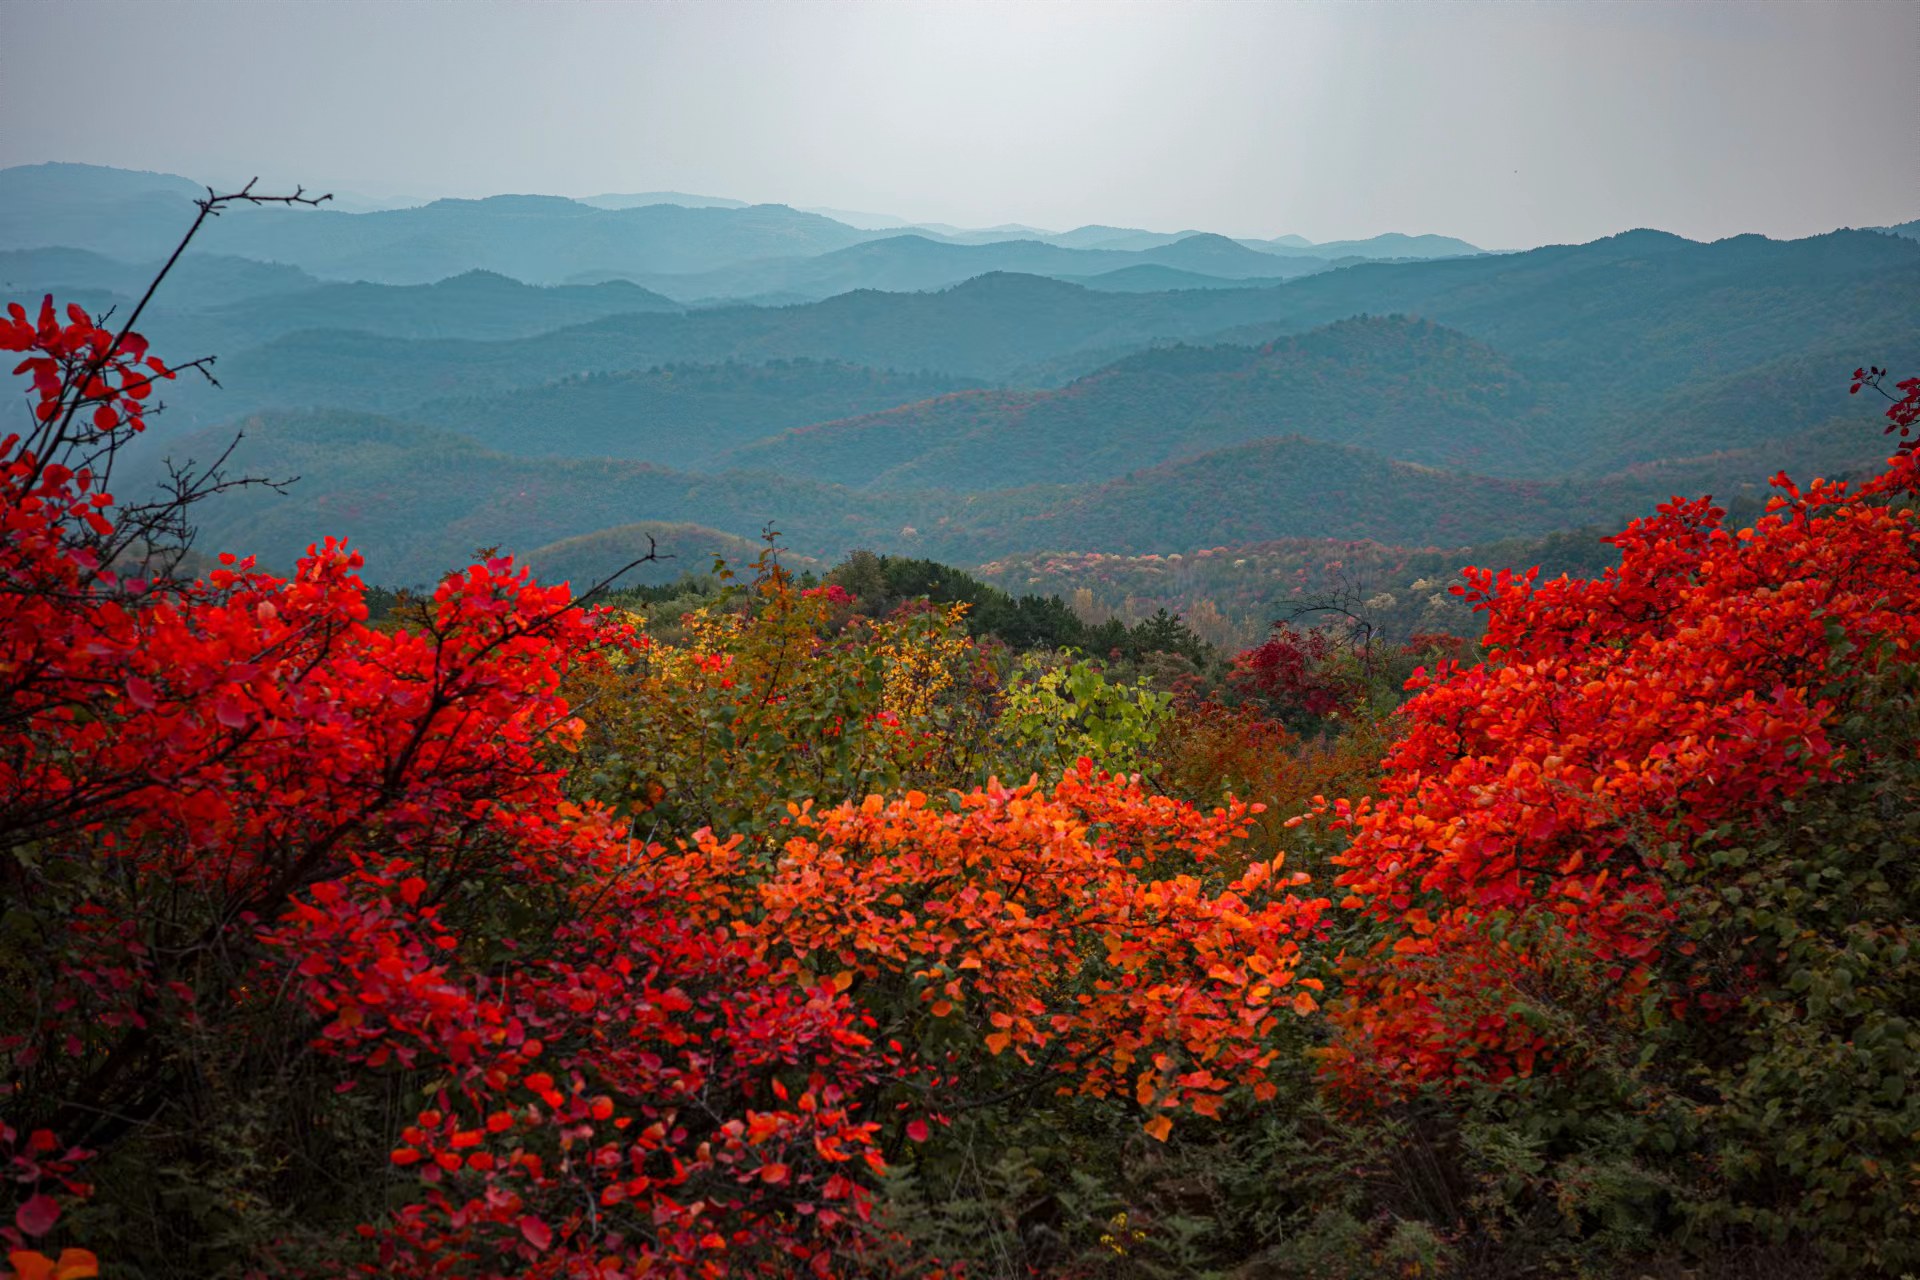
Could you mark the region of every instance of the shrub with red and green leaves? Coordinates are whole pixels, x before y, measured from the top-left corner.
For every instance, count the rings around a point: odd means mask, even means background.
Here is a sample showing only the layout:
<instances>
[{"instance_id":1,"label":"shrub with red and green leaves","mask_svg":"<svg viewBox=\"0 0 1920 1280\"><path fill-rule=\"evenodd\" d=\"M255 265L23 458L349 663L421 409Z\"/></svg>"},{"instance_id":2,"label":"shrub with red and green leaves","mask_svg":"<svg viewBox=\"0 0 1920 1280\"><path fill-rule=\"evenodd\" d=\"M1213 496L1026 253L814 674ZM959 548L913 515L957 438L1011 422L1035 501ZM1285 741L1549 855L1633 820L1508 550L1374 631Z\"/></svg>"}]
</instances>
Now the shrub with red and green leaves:
<instances>
[{"instance_id":1,"label":"shrub with red and green leaves","mask_svg":"<svg viewBox=\"0 0 1920 1280\"><path fill-rule=\"evenodd\" d=\"M1863 485L1816 481L1802 490L1781 475L1769 513L1750 530L1730 531L1709 501L1673 502L1614 537L1623 564L1594 581L1468 571L1467 592L1488 615L1486 663L1421 672L1378 799L1339 808L1353 844L1338 860L1347 903L1385 930L1370 953L1355 957L1329 1065L1350 1086L1367 1092L1427 1082L1522 1076L1554 1065L1564 1045L1520 1008L1561 973L1626 1012L1647 995L1709 1017L1737 995L1678 984L1663 952L1677 931L1672 867L1690 867L1702 833L1775 813L1781 802L1848 767L1832 727L1853 711L1851 678L1914 663L1920 648L1920 529L1903 498L1916 488L1912 455Z\"/></svg>"},{"instance_id":2,"label":"shrub with red and green leaves","mask_svg":"<svg viewBox=\"0 0 1920 1280\"><path fill-rule=\"evenodd\" d=\"M849 1099L881 1066L846 999L769 965L756 939L686 924L605 812L567 802L563 763L581 728L558 691L569 670L602 659L603 629L560 588L540 587L502 558L448 576L414 627L370 628L356 554L329 540L281 579L230 557L197 582L145 582L101 558L115 511L86 458L120 445L139 423L66 413L121 374L80 315L66 329L10 327L7 345L28 350L43 423L74 422L54 459L7 440L0 465L0 824L10 921L37 944L6 949L10 1012L0 1033L9 1122L40 1144L101 1160L172 1130L184 1105L230 1075L275 1069L424 1104L375 1167L357 1169L394 1209L363 1224L369 1265L384 1274L662 1274L822 1265L863 1211L877 1155ZM46 1238L86 1185L42 1179L21 1184L15 1240ZM327 1158L368 1155L321 1137Z\"/></svg>"}]
</instances>

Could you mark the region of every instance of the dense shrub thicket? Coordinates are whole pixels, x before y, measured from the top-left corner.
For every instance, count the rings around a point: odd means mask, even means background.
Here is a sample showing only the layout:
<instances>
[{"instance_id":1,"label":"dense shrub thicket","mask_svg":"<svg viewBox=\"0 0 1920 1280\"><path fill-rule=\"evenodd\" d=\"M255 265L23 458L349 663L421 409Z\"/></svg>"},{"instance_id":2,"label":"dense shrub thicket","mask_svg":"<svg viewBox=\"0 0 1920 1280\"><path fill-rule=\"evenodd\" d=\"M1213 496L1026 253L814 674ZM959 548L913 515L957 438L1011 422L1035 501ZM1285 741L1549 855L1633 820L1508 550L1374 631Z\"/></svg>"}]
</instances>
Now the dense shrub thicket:
<instances>
[{"instance_id":1,"label":"dense shrub thicket","mask_svg":"<svg viewBox=\"0 0 1920 1280\"><path fill-rule=\"evenodd\" d=\"M817 585L793 581L772 555L700 600L585 607L496 556L372 617L352 550L318 543L286 579L231 556L188 578L161 545L197 489L160 512L116 505L105 487L164 366L134 337L48 305L0 321L0 348L24 353L35 426L0 445L0 1140L10 1269L17 1276L847 1276L1898 1275L1920 1268L1920 958L1915 957L1920 798L1920 543L1911 452L1863 484L1779 482L1771 510L1737 531L1708 502L1673 502L1613 538L1621 564L1591 580L1472 572L1462 588L1487 618L1485 641L1286 626L1227 662L1170 618L1098 635L924 562L850 561ZM1912 425L1917 381L1892 413Z\"/></svg>"}]
</instances>

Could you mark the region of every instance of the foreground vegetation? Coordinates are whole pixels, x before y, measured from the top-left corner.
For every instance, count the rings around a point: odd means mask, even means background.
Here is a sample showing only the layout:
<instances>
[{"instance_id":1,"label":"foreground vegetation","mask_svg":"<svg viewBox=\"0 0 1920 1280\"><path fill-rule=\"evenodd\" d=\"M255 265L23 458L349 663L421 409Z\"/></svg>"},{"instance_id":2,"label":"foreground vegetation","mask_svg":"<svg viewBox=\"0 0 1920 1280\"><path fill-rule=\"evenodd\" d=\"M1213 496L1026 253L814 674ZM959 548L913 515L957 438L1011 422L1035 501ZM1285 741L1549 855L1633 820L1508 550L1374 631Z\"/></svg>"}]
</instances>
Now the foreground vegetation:
<instances>
[{"instance_id":1,"label":"foreground vegetation","mask_svg":"<svg viewBox=\"0 0 1920 1280\"><path fill-rule=\"evenodd\" d=\"M1920 1269L1920 957L1915 954L1920 832L1920 468L1905 448L1862 484L1778 482L1769 510L1737 532L1708 501L1669 503L1612 538L1620 564L1591 579L1467 571L1484 635L1384 634L1355 609L1281 627L1229 659L1170 616L1100 625L927 563L855 556L822 578L795 580L770 549L748 570L587 606L494 555L374 611L350 549L329 539L282 579L229 555L195 578L179 571L193 504L222 481L187 477L158 505L116 506L107 484L167 368L136 337L51 305L0 320L0 348L23 353L36 426L0 448L0 878L0 1059L7 1256L15 1276L969 1276L1898 1275ZM1920 415L1919 380L1900 385L1896 428Z\"/></svg>"}]
</instances>

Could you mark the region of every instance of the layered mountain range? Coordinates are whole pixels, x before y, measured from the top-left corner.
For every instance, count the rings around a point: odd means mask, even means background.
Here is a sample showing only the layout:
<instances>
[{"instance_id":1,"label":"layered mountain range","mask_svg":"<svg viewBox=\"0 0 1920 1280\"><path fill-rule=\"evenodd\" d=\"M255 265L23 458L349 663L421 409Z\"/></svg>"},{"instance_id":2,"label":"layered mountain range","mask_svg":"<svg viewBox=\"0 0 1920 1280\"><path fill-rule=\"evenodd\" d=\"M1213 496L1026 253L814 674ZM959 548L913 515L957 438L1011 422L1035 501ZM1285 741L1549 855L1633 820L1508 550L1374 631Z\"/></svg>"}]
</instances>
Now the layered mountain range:
<instances>
[{"instance_id":1,"label":"layered mountain range","mask_svg":"<svg viewBox=\"0 0 1920 1280\"><path fill-rule=\"evenodd\" d=\"M222 496L202 516L205 540L283 565L320 536L352 535L379 582L422 582L484 545L525 553L540 570L582 580L654 538L695 570L777 527L797 553L829 560L858 547L972 563L1031 563L1044 554L1177 555L1314 538L1448 549L1611 522L1678 492L1754 499L1775 470L1841 472L1870 463L1885 447L1845 376L1860 363L1907 367L1920 359L1920 246L1910 225L1780 242L1749 235L1707 244L1649 230L1501 255L1431 236L1324 245L1088 226L1065 233L855 224L816 212L657 192L586 200L518 195L359 213L261 208L220 219L175 269L140 327L172 359L217 352L220 384L170 387L148 459L213 456L240 431L239 468L298 483ZM198 186L181 178L59 165L0 171L0 291L29 304L46 291L96 310L130 307L188 220Z\"/></svg>"}]
</instances>

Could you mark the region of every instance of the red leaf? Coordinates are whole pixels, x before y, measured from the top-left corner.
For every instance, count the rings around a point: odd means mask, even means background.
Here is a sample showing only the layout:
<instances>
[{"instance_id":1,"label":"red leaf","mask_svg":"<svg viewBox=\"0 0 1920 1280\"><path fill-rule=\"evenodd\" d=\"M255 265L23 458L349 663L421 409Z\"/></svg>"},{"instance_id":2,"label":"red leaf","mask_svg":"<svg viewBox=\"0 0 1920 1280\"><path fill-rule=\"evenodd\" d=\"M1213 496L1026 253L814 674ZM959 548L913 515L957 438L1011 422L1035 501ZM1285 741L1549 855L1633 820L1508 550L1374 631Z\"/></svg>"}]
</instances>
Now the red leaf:
<instances>
[{"instance_id":1,"label":"red leaf","mask_svg":"<svg viewBox=\"0 0 1920 1280\"><path fill-rule=\"evenodd\" d=\"M37 1237L45 1234L53 1228L60 1215L60 1207L49 1195L37 1194L24 1202L16 1212L16 1225L28 1237Z\"/></svg>"},{"instance_id":2,"label":"red leaf","mask_svg":"<svg viewBox=\"0 0 1920 1280\"><path fill-rule=\"evenodd\" d=\"M906 1134L913 1141L917 1143L925 1143L929 1137L929 1129L924 1120L915 1119L906 1126Z\"/></svg>"},{"instance_id":3,"label":"red leaf","mask_svg":"<svg viewBox=\"0 0 1920 1280\"><path fill-rule=\"evenodd\" d=\"M552 1232L550 1227L539 1219L529 1215L521 1217L518 1224L521 1235L538 1250L544 1251L550 1247L552 1242Z\"/></svg>"}]
</instances>

